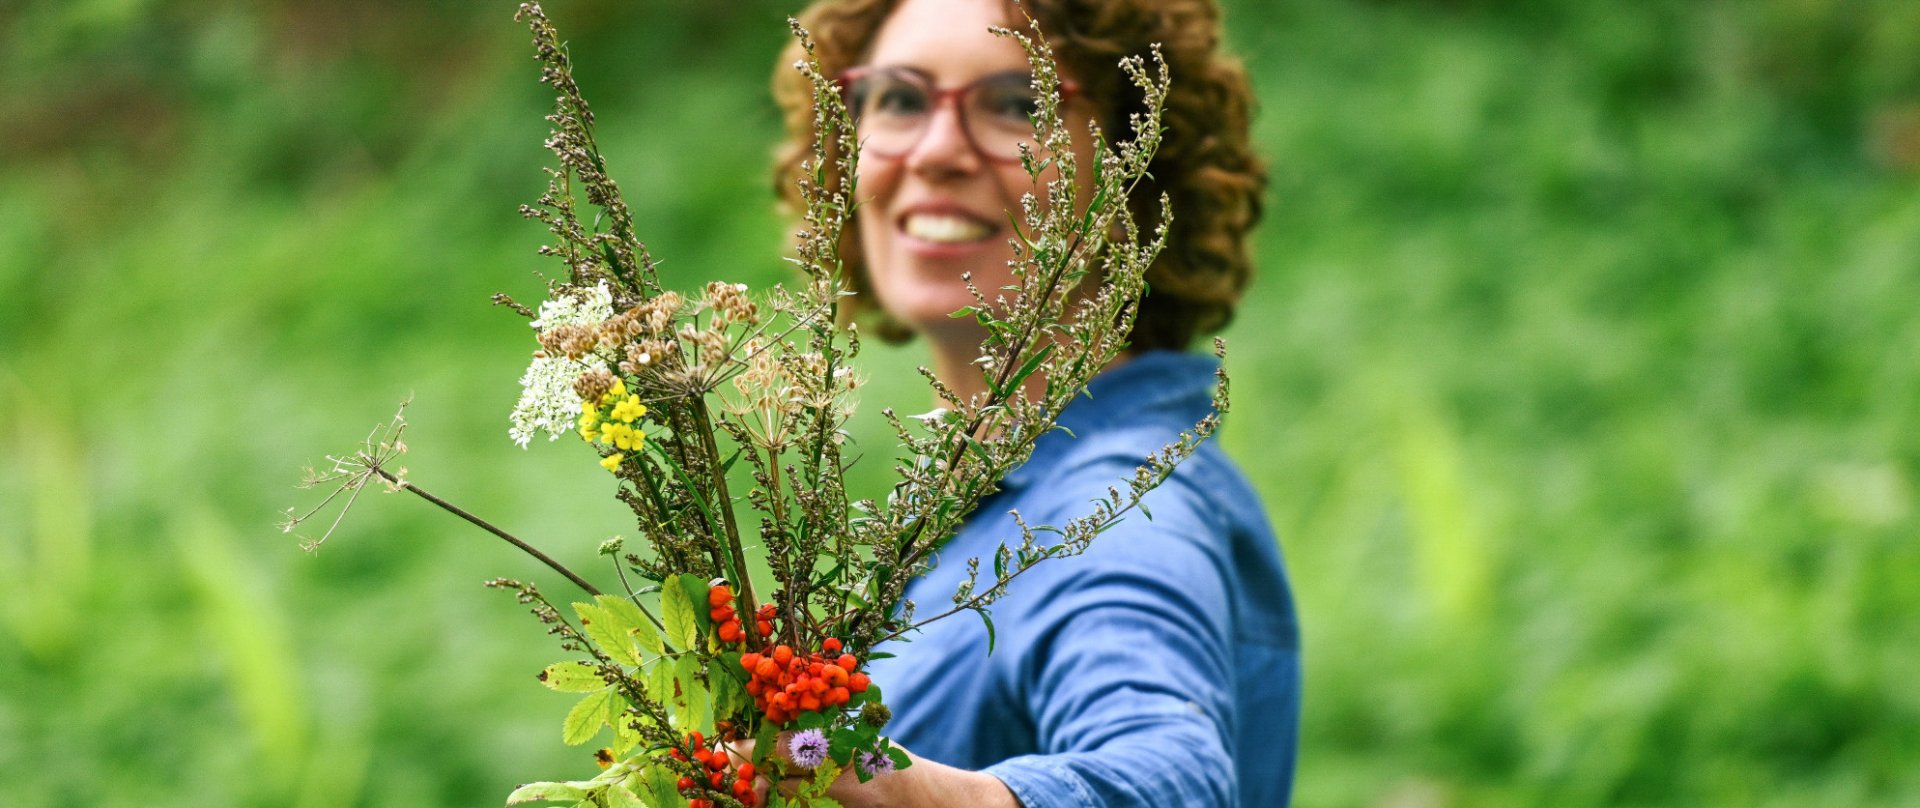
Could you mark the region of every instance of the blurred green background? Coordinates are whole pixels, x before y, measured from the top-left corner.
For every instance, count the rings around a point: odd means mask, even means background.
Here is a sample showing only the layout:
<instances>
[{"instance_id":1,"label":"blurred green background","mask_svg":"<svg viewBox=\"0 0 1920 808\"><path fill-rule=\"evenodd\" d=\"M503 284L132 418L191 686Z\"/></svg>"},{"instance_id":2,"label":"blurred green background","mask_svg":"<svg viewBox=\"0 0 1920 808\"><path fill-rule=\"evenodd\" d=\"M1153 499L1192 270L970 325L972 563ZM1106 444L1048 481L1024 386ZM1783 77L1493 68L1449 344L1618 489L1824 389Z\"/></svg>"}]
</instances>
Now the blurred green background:
<instances>
[{"instance_id":1,"label":"blurred green background","mask_svg":"<svg viewBox=\"0 0 1920 808\"><path fill-rule=\"evenodd\" d=\"M1920 805L1920 356L1920 4L1908 0L1239 2L1229 2L1230 39L1259 85L1258 140L1274 171L1257 281L1231 337L1238 405L1221 440L1255 478L1281 534L1306 622L1308 685L1299 805ZM477 583L503 573L565 588L507 547L416 501L369 495L333 542L309 556L273 527L304 464L349 447L411 394L412 478L593 570L596 543L627 528L604 473L568 445L516 449L504 436L531 335L490 293L538 300L541 230L513 213L540 192L547 100L510 2L73 0L0 5L0 805L497 805L514 783L593 771L587 752L558 742L564 699L533 684L555 651L517 605ZM554 1L616 173L673 282L779 280L783 232L763 169L778 126L764 87L793 3ZM911 348L864 353L869 404L921 405Z\"/></svg>"}]
</instances>

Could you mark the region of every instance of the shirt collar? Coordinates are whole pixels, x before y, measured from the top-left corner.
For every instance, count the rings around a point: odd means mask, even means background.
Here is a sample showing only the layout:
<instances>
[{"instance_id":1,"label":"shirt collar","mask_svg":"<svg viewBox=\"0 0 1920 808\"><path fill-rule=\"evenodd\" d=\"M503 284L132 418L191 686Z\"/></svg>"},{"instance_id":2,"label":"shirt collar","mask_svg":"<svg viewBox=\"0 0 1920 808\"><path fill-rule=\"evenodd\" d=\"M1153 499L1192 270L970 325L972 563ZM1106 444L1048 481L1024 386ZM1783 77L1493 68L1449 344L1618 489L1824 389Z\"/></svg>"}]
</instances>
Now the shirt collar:
<instances>
[{"instance_id":1,"label":"shirt collar","mask_svg":"<svg viewBox=\"0 0 1920 808\"><path fill-rule=\"evenodd\" d=\"M1074 442L1096 431L1136 425L1167 425L1169 441L1212 411L1212 391L1219 362L1211 355L1162 350L1145 352L1094 377L1084 394L1071 402L1062 413L1053 432L1040 437L1029 460L1003 478L1001 489L1022 489L1043 477L1057 464Z\"/></svg>"}]
</instances>

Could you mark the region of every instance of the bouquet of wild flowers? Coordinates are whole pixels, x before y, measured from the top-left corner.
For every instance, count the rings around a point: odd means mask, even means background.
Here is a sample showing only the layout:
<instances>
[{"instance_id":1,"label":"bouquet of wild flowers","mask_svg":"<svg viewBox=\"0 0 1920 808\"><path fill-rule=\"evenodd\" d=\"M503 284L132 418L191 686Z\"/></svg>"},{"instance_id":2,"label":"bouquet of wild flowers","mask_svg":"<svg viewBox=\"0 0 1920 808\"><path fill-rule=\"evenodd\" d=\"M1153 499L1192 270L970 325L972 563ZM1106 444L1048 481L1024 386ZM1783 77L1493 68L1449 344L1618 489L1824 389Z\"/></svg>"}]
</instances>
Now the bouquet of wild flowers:
<instances>
[{"instance_id":1,"label":"bouquet of wild flowers","mask_svg":"<svg viewBox=\"0 0 1920 808\"><path fill-rule=\"evenodd\" d=\"M914 419L885 414L907 452L885 501L852 498L844 486L844 434L860 379L848 363L859 344L837 315L843 292L837 244L855 202L855 133L838 87L820 72L803 29L793 26L810 56L795 66L812 81L816 136L796 259L803 282L755 296L743 285L715 282L690 295L663 288L593 138L593 117L572 76L568 53L538 4L526 3L517 15L530 25L543 80L558 92L548 147L559 158L545 194L521 213L546 225L554 240L541 250L567 268L536 312L500 295L495 300L532 319L539 347L524 375L509 434L523 446L539 433L577 438L618 482L616 496L637 518L637 542L605 541L619 589L608 593L525 542L416 486L394 462L405 449L400 415L307 483L333 486L323 506L345 496L341 516L370 482L416 494L511 542L568 578L590 597L563 610L532 584L500 578L488 585L512 590L576 657L547 667L539 678L549 688L582 696L562 722L565 743L581 744L611 732L592 779L528 784L510 794L508 804L556 800L583 806L757 806L756 778L802 783L768 804L826 806L826 786L850 767L861 780L909 762L881 733L890 713L864 670L874 646L956 613L974 612L992 628L990 606L1023 571L1046 559L1073 555L1130 511L1216 428L1213 415L1152 456L1082 517L1058 526L1026 525L988 560L974 558L949 607L925 617L901 594L1002 476L1021 463L1093 376L1121 353L1166 226L1142 235L1126 204L1158 141L1166 68L1131 59L1121 65L1146 98L1129 139L1109 148L1096 129L1090 197L1075 199L1077 165L1059 105L1057 68L1039 37L1005 30L1028 50L1037 94L1036 143L1023 162L1036 181L1051 169L1043 200L1028 194L1018 217L1014 289L973 292L976 304L955 315L976 318L988 335L977 363L988 392L960 397L922 369L944 406ZM748 564L748 542L764 545L765 568ZM288 531L322 509L289 517ZM1223 376L1215 406L1225 406Z\"/></svg>"}]
</instances>

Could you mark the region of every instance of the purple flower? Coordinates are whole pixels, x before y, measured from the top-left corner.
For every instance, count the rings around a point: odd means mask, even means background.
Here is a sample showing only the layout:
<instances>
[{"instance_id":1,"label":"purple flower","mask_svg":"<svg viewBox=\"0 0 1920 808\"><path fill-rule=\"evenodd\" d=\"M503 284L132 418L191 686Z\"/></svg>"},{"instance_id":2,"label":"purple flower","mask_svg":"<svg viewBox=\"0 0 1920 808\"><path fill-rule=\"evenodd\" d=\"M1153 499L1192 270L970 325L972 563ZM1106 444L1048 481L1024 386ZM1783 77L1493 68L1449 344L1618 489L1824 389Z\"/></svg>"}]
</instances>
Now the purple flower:
<instances>
[{"instance_id":1,"label":"purple flower","mask_svg":"<svg viewBox=\"0 0 1920 808\"><path fill-rule=\"evenodd\" d=\"M824 733L818 729L806 729L794 733L790 738L787 745L788 757L797 765L809 769L817 767L826 759L829 745Z\"/></svg>"},{"instance_id":2,"label":"purple flower","mask_svg":"<svg viewBox=\"0 0 1920 808\"><path fill-rule=\"evenodd\" d=\"M857 763L863 772L869 777L875 777L893 772L895 768L895 763L892 758L881 752L860 752L855 755Z\"/></svg>"}]
</instances>

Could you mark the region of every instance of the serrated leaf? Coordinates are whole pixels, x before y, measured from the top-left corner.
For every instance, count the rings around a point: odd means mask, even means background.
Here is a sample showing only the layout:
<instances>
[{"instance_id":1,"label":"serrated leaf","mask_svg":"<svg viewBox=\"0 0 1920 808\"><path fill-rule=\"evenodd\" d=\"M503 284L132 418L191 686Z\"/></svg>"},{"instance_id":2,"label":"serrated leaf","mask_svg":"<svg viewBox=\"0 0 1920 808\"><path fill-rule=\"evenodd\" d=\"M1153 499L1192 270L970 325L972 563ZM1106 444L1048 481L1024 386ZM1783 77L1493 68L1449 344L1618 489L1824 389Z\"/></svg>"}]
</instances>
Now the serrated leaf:
<instances>
[{"instance_id":1,"label":"serrated leaf","mask_svg":"<svg viewBox=\"0 0 1920 808\"><path fill-rule=\"evenodd\" d=\"M715 660L708 668L708 682L712 695L714 716L729 716L738 712L752 701L741 682L733 676L730 670L738 670L737 655L730 655L734 661L730 663L726 658Z\"/></svg>"},{"instance_id":2,"label":"serrated leaf","mask_svg":"<svg viewBox=\"0 0 1920 808\"><path fill-rule=\"evenodd\" d=\"M508 806L536 802L550 802L585 799L589 790L573 783L561 782L537 782L523 785L508 795L506 802Z\"/></svg>"},{"instance_id":3,"label":"serrated leaf","mask_svg":"<svg viewBox=\"0 0 1920 808\"><path fill-rule=\"evenodd\" d=\"M677 728L684 732L701 731L707 733L712 722L712 700L705 685L696 677L701 668L701 661L690 653L677 658L673 667L673 682L680 695L674 700L678 708L673 715Z\"/></svg>"},{"instance_id":4,"label":"serrated leaf","mask_svg":"<svg viewBox=\"0 0 1920 808\"><path fill-rule=\"evenodd\" d=\"M602 677L595 665L581 661L569 661L551 665L541 671L537 678L549 689L565 693L589 693L607 688L608 684Z\"/></svg>"},{"instance_id":5,"label":"serrated leaf","mask_svg":"<svg viewBox=\"0 0 1920 808\"><path fill-rule=\"evenodd\" d=\"M636 667L640 662L637 647L632 636L620 628L620 621L606 609L594 604L576 602L571 605L582 623L582 628L601 652L618 663Z\"/></svg>"},{"instance_id":6,"label":"serrated leaf","mask_svg":"<svg viewBox=\"0 0 1920 808\"><path fill-rule=\"evenodd\" d=\"M651 724L646 715L628 711L616 716L612 723L615 735L612 751L616 758L623 758L629 755L644 739L640 731L633 727L633 723Z\"/></svg>"},{"instance_id":7,"label":"serrated leaf","mask_svg":"<svg viewBox=\"0 0 1920 808\"><path fill-rule=\"evenodd\" d=\"M662 590L662 620L667 630L667 639L680 649L694 649L697 645L699 628L698 617L695 613L694 605L683 586L676 580L683 576L672 576Z\"/></svg>"},{"instance_id":8,"label":"serrated leaf","mask_svg":"<svg viewBox=\"0 0 1920 808\"><path fill-rule=\"evenodd\" d=\"M647 669L644 676L649 696L654 700L663 704L671 704L675 696L674 681L674 666L670 659L660 659Z\"/></svg>"},{"instance_id":9,"label":"serrated leaf","mask_svg":"<svg viewBox=\"0 0 1920 808\"><path fill-rule=\"evenodd\" d=\"M754 738L755 743L752 761L757 768L765 768L765 759L775 751L775 747L780 729L772 721L763 721Z\"/></svg>"},{"instance_id":10,"label":"serrated leaf","mask_svg":"<svg viewBox=\"0 0 1920 808\"><path fill-rule=\"evenodd\" d=\"M607 808L649 808L638 796L622 785L612 785L603 794L603 802Z\"/></svg>"},{"instance_id":11,"label":"serrated leaf","mask_svg":"<svg viewBox=\"0 0 1920 808\"><path fill-rule=\"evenodd\" d=\"M708 602L709 583L695 576L682 574L679 578L679 583L693 607L692 612L694 616L698 632L703 635L711 635L714 631L710 618Z\"/></svg>"},{"instance_id":12,"label":"serrated leaf","mask_svg":"<svg viewBox=\"0 0 1920 808\"><path fill-rule=\"evenodd\" d=\"M579 745L594 737L610 720L615 697L611 688L607 688L583 698L570 709L563 723L563 742L569 745Z\"/></svg>"},{"instance_id":13,"label":"serrated leaf","mask_svg":"<svg viewBox=\"0 0 1920 808\"><path fill-rule=\"evenodd\" d=\"M657 655L664 653L663 641L654 625L634 602L628 598L604 594L596 597L596 601L616 621L618 629L630 635L640 647Z\"/></svg>"},{"instance_id":14,"label":"serrated leaf","mask_svg":"<svg viewBox=\"0 0 1920 808\"><path fill-rule=\"evenodd\" d=\"M677 790L677 775L663 766L655 766L646 770L644 778L653 796L653 808L684 808L688 803L687 799Z\"/></svg>"}]
</instances>

